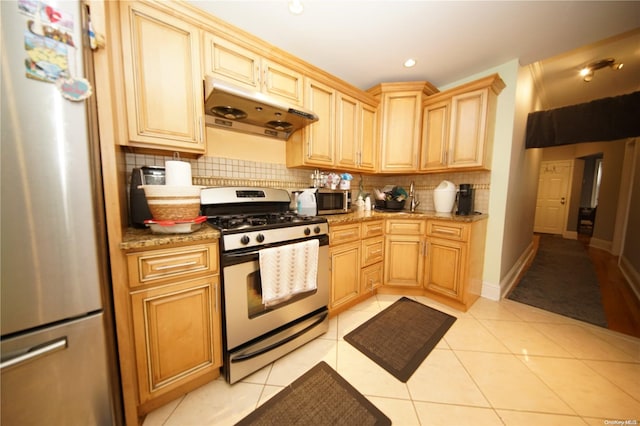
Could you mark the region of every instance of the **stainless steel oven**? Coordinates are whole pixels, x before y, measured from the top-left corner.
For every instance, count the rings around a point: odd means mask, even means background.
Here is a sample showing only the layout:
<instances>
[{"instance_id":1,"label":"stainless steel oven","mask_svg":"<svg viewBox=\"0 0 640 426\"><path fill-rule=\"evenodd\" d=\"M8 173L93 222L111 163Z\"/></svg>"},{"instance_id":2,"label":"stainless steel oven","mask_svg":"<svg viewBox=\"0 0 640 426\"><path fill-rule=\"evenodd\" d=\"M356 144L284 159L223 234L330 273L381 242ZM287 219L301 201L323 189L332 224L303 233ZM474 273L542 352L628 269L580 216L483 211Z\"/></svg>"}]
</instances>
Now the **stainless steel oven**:
<instances>
[{"instance_id":1,"label":"stainless steel oven","mask_svg":"<svg viewBox=\"0 0 640 426\"><path fill-rule=\"evenodd\" d=\"M330 295L328 224L324 217L300 216L288 211L289 197L287 191L262 188L207 188L202 191L201 200L203 212L221 233L220 261L222 274L224 371L226 380L233 384L305 343L325 333L328 329L328 306ZM287 297L274 304L265 305L262 293L263 285L259 259L261 250L312 240L318 240L316 287Z\"/></svg>"}]
</instances>

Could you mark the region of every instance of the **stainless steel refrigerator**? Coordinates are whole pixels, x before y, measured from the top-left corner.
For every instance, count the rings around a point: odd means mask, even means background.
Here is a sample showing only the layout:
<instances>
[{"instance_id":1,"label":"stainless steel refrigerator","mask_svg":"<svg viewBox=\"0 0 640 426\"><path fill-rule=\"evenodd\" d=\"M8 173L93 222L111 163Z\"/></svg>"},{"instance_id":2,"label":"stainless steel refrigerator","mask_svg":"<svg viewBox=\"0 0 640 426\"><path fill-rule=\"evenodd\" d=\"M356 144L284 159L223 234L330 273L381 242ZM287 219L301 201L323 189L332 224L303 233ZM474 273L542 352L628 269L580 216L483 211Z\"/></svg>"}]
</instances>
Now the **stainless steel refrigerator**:
<instances>
[{"instance_id":1,"label":"stainless steel refrigerator","mask_svg":"<svg viewBox=\"0 0 640 426\"><path fill-rule=\"evenodd\" d=\"M78 1L2 0L0 4L1 24L1 167L0 171L1 297L1 400L0 421L1 425L108 425L118 423L119 403L109 284L104 217L97 144L92 109L92 97L83 100L91 76L90 57L83 49L87 9Z\"/></svg>"}]
</instances>

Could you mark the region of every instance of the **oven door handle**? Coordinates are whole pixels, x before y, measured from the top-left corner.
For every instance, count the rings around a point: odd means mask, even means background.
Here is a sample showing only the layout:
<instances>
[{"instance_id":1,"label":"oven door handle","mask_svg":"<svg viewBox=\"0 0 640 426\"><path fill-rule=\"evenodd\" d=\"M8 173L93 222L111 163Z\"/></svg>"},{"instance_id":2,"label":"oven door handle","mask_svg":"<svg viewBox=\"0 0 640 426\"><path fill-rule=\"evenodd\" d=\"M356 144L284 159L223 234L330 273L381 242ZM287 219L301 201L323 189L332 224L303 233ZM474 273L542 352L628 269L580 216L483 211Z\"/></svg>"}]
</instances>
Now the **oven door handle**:
<instances>
[{"instance_id":1,"label":"oven door handle","mask_svg":"<svg viewBox=\"0 0 640 426\"><path fill-rule=\"evenodd\" d=\"M235 355L231 356L231 363L242 362L258 356L264 353L268 352L289 342L304 334L315 327L324 322L327 316L328 316L328 312L324 312L318 319L308 326L301 330L279 341L264 347L258 349L252 352L246 353L242 353Z\"/></svg>"}]
</instances>

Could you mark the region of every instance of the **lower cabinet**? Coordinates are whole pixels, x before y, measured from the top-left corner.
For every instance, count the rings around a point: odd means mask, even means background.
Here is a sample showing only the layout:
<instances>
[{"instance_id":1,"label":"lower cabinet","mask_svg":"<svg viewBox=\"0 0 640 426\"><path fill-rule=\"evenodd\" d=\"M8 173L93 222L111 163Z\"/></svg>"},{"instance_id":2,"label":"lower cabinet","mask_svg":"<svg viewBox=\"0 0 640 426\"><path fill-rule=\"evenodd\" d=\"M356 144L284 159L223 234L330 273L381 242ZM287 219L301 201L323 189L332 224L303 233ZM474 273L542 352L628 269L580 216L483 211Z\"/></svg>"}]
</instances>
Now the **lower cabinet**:
<instances>
[{"instance_id":1,"label":"lower cabinet","mask_svg":"<svg viewBox=\"0 0 640 426\"><path fill-rule=\"evenodd\" d=\"M220 278L218 271L217 244L206 244L169 249L149 250L128 254L130 286L131 323L136 359L139 405L139 415L144 414L165 403L219 376L222 359Z\"/></svg>"},{"instance_id":2,"label":"lower cabinet","mask_svg":"<svg viewBox=\"0 0 640 426\"><path fill-rule=\"evenodd\" d=\"M465 264L466 252L466 243L434 238L428 240L427 245L427 253L425 265L425 272L424 287L429 290L454 299L462 302L462 291L463 265Z\"/></svg>"},{"instance_id":3,"label":"lower cabinet","mask_svg":"<svg viewBox=\"0 0 640 426\"><path fill-rule=\"evenodd\" d=\"M350 243L342 244L330 248L331 264L331 280L332 284L331 299L331 308L337 308L357 297L360 293L360 241Z\"/></svg>"},{"instance_id":4,"label":"lower cabinet","mask_svg":"<svg viewBox=\"0 0 640 426\"><path fill-rule=\"evenodd\" d=\"M465 312L481 294L487 220L467 222L454 220L420 219L413 218L399 219L387 219L335 225L330 224L331 286L330 312L336 314L377 293L423 295L431 298Z\"/></svg>"},{"instance_id":5,"label":"lower cabinet","mask_svg":"<svg viewBox=\"0 0 640 426\"><path fill-rule=\"evenodd\" d=\"M484 257L484 248L486 233L486 220L467 223L440 221L428 221L427 230L426 256L424 282L424 288L429 294L454 307L466 311L481 294Z\"/></svg>"},{"instance_id":6,"label":"lower cabinet","mask_svg":"<svg viewBox=\"0 0 640 426\"><path fill-rule=\"evenodd\" d=\"M386 231L384 257L385 261L384 272L384 285L411 287L421 287L423 282L425 234L426 220L390 219L386 221Z\"/></svg>"},{"instance_id":7,"label":"lower cabinet","mask_svg":"<svg viewBox=\"0 0 640 426\"><path fill-rule=\"evenodd\" d=\"M372 292L382 285L384 226L383 220L361 222L335 225L330 224L330 241L331 291L330 312L334 314L346 309L370 296Z\"/></svg>"},{"instance_id":8,"label":"lower cabinet","mask_svg":"<svg viewBox=\"0 0 640 426\"><path fill-rule=\"evenodd\" d=\"M362 222L361 262L361 276L360 280L361 286L360 291L362 295L371 294L383 284L384 237L384 220Z\"/></svg>"},{"instance_id":9,"label":"lower cabinet","mask_svg":"<svg viewBox=\"0 0 640 426\"><path fill-rule=\"evenodd\" d=\"M139 389L141 402L146 402L154 397L198 376L213 372L222 366L220 326L219 276L211 276L135 293L131 295L132 313L139 378Z\"/></svg>"}]
</instances>

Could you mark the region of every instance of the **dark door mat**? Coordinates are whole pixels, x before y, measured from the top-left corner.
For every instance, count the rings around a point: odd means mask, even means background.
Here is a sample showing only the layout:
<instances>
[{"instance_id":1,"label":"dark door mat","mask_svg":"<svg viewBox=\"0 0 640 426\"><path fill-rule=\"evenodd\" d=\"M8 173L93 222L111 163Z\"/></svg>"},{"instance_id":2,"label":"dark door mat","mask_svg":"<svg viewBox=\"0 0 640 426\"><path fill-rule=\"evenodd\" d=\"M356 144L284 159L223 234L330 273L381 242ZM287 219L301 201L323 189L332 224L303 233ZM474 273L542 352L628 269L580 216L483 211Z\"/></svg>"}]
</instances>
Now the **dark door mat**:
<instances>
[{"instance_id":1,"label":"dark door mat","mask_svg":"<svg viewBox=\"0 0 640 426\"><path fill-rule=\"evenodd\" d=\"M455 321L455 317L431 308L411 299L404 297L346 335L344 339L402 382L406 382L433 349Z\"/></svg>"},{"instance_id":2,"label":"dark door mat","mask_svg":"<svg viewBox=\"0 0 640 426\"><path fill-rule=\"evenodd\" d=\"M390 419L376 407L325 362L320 362L292 383L240 421L237 425L272 425L276 426L289 425L328 425L391 425Z\"/></svg>"},{"instance_id":3,"label":"dark door mat","mask_svg":"<svg viewBox=\"0 0 640 426\"><path fill-rule=\"evenodd\" d=\"M507 298L528 305L603 327L607 327L607 322L603 307L600 287L594 266L585 248L579 241L566 239L556 235L542 234L540 238L538 250L531 265L515 288L508 294Z\"/></svg>"}]
</instances>

